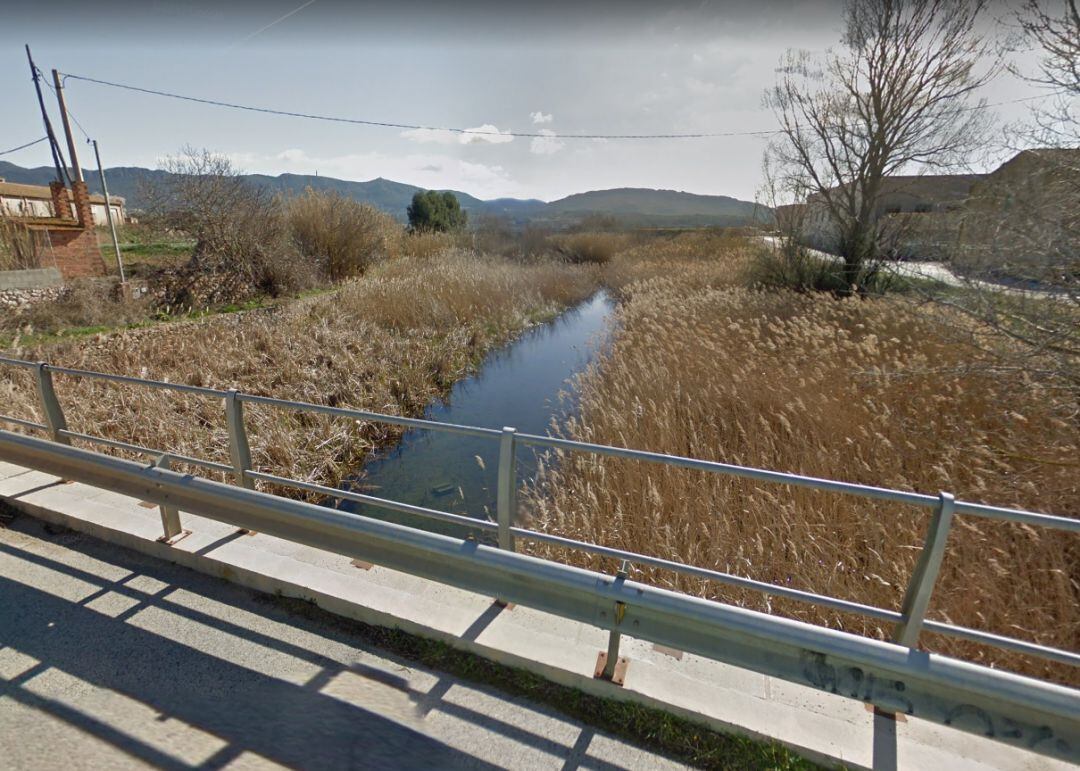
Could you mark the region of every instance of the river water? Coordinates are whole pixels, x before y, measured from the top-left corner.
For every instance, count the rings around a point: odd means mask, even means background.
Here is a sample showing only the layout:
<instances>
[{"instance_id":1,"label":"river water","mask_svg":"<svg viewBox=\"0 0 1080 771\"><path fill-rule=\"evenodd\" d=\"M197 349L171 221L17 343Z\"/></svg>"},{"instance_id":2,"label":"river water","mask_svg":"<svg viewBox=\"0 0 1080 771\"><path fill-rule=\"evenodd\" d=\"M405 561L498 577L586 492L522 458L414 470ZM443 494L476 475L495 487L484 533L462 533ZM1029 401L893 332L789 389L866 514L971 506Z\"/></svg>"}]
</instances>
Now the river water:
<instances>
[{"instance_id":1,"label":"river water","mask_svg":"<svg viewBox=\"0 0 1080 771\"><path fill-rule=\"evenodd\" d=\"M436 421L499 429L508 425L524 433L545 434L553 419L573 409L569 380L586 366L603 341L614 303L602 291L552 321L527 331L507 346L489 353L475 374L455 384L446 400L430 406L424 417ZM395 447L371 459L364 467L364 474L349 485L351 489L387 499L478 518L495 518L499 438L465 436L430 430L409 430ZM341 509L438 532L454 533L453 526L345 500ZM518 484L536 471L535 452L522 446L518 452Z\"/></svg>"}]
</instances>

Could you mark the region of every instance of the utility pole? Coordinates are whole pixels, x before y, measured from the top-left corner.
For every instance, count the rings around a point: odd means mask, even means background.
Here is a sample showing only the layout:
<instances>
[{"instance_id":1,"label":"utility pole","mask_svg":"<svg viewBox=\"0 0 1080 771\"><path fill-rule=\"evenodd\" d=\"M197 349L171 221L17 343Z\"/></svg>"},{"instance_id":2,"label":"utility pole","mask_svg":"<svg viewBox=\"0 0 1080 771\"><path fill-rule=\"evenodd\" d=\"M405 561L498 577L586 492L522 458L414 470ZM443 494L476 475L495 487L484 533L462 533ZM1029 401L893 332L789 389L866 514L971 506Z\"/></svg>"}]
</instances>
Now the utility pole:
<instances>
[{"instance_id":1,"label":"utility pole","mask_svg":"<svg viewBox=\"0 0 1080 771\"><path fill-rule=\"evenodd\" d=\"M63 185L65 176L65 169L63 160L45 105L38 76L38 71L33 61L28 43L25 48L44 124L50 144L53 159L57 174L57 180Z\"/></svg>"},{"instance_id":2,"label":"utility pole","mask_svg":"<svg viewBox=\"0 0 1080 771\"><path fill-rule=\"evenodd\" d=\"M66 134L73 175L73 181L83 182L82 172L77 157L76 148L67 110L60 73L54 68L52 73L63 126Z\"/></svg>"},{"instance_id":3,"label":"utility pole","mask_svg":"<svg viewBox=\"0 0 1080 771\"><path fill-rule=\"evenodd\" d=\"M121 285L126 284L126 280L122 258L117 236L116 226L112 215L110 198L102 163L100 157L98 144L97 140L90 140L92 143L97 164L104 198L106 215L111 232L113 244L118 265Z\"/></svg>"}]
</instances>

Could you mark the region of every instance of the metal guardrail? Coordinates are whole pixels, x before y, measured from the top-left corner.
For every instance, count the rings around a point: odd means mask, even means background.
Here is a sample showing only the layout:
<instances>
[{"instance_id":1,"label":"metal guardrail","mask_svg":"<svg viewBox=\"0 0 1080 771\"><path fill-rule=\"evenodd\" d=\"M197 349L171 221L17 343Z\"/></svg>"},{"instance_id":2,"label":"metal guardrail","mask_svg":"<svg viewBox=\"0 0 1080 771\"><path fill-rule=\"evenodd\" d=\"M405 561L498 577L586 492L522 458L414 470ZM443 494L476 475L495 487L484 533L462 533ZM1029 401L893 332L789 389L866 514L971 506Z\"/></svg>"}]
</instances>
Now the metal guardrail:
<instances>
[{"instance_id":1,"label":"metal guardrail","mask_svg":"<svg viewBox=\"0 0 1080 771\"><path fill-rule=\"evenodd\" d=\"M612 678L622 632L870 702L887 709L915 714L1070 760L1080 745L1080 695L1076 691L919 651L917 645L924 630L1080 667L1080 654L924 618L955 517L974 516L1080 533L1080 519L954 500L952 494L929 495L517 432L443 423L220 390L81 370L0 357L0 365L33 372L45 423L0 415L0 421L48 434L51 443L0 432L0 457L160 502L165 541L180 534L179 511L187 511L338 552L345 547L328 542L317 529L331 521L351 532L377 533L378 549L352 538L349 554L430 578L593 623L612 632L604 676ZM515 459L518 445L616 457L930 508L934 512L922 551L898 612L515 526L517 478ZM253 470L243 414L243 403L485 437L500 443L497 477L497 517L494 523ZM68 430L53 384L53 374L160 389L222 400L229 434L230 465ZM894 625L892 644L647 587L627 580L623 571L613 578L514 553L518 538L622 560L623 564L649 566L872 618ZM544 583L589 574L597 587L619 586L612 615L593 613L597 599L539 598L502 574L473 574L476 559L460 574L423 565L412 552L393 562L387 538L403 550L422 543L440 552L480 554L502 566L489 552L527 561L528 584L541 594L551 588ZM488 532L495 536L497 549L352 515L254 491L256 481L296 488ZM785 636L794 629L818 642L797 652L785 648L782 665L773 661L764 640L735 631L748 618L751 628ZM72 439L149 456L156 462L150 468L66 446ZM172 472L168 465L177 461L230 475L239 488ZM679 607L678 617L661 623L641 607L645 591ZM927 681L929 671L957 673L967 691L934 676ZM1045 706L1039 720L1025 726L1033 700ZM991 689L977 698L967 692L976 681ZM880 654L891 663L883 670L867 663ZM242 498L235 512L225 505L242 492L255 498ZM845 656L863 663L845 669ZM631 610L646 614L627 623ZM916 693L909 685L917 680L923 690ZM728 640L728 648L720 649L717 640ZM201 498L188 497L196 487Z\"/></svg>"}]
</instances>

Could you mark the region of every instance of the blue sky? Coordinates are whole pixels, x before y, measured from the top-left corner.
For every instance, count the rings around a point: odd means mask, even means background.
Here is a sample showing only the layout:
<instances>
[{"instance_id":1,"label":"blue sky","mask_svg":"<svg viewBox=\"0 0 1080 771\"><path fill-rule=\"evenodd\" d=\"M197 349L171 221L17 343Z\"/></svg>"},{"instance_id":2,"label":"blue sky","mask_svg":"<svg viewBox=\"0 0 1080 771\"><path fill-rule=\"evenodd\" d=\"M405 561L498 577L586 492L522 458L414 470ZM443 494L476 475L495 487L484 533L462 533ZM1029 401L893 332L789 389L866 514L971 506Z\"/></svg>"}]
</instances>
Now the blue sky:
<instances>
[{"instance_id":1,"label":"blue sky","mask_svg":"<svg viewBox=\"0 0 1080 771\"><path fill-rule=\"evenodd\" d=\"M93 4L56 2L5 9L0 32L0 87L5 107L0 127L0 151L43 134L22 45L29 42L39 67L191 95L267 107L401 123L568 134L748 131L774 128L774 120L761 105L761 92L774 81L776 64L787 47L820 50L839 41L842 11L836 2L563 3L556 0L545 4L400 2L392 5L298 0L120 3L107 1ZM311 173L361 180L380 176L422 186L457 188L483 198L506 196L552 199L585 190L624 186L656 187L752 199L760 183L761 137L636 141L482 137L325 123L225 110L68 80L69 107L89 134L99 140L106 165L153 165L186 143L228 154L245 171ZM1002 76L984 94L993 101L1029 96L1032 88ZM45 144L3 158L25 166L50 165ZM1024 105L1001 109L1006 118L1018 116Z\"/></svg>"}]
</instances>

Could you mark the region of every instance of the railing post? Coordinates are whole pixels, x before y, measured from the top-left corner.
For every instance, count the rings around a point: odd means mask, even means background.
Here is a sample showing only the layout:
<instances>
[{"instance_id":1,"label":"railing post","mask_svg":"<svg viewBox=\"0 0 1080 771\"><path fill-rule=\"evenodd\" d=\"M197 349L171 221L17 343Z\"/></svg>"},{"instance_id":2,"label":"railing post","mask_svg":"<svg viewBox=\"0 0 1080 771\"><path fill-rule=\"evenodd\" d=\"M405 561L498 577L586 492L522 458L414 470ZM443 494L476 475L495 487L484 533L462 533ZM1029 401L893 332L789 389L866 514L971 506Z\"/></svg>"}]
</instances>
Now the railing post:
<instances>
[{"instance_id":1,"label":"railing post","mask_svg":"<svg viewBox=\"0 0 1080 771\"><path fill-rule=\"evenodd\" d=\"M242 402L238 399L238 390L234 388L228 390L225 399L227 426L229 436L230 456L236 483L245 488L254 489L254 481L249 478L245 472L251 469L251 456L244 423Z\"/></svg>"},{"instance_id":2,"label":"railing post","mask_svg":"<svg viewBox=\"0 0 1080 771\"><path fill-rule=\"evenodd\" d=\"M893 641L912 649L917 645L929 602L942 562L955 508L955 500L953 494L941 492L939 496L940 502L931 520L925 543L906 590L901 611L903 618L894 631Z\"/></svg>"},{"instance_id":3,"label":"railing post","mask_svg":"<svg viewBox=\"0 0 1080 771\"><path fill-rule=\"evenodd\" d=\"M164 534L160 541L168 543L178 536L183 532L179 516L179 510L175 507L164 504L160 504L160 513ZM170 456L166 454L162 454L155 463L156 467L167 470L170 468Z\"/></svg>"},{"instance_id":4,"label":"railing post","mask_svg":"<svg viewBox=\"0 0 1080 771\"><path fill-rule=\"evenodd\" d=\"M620 658L619 653L621 642L621 633L618 628L622 621L625 614L626 606L622 601L615 601L613 620L615 626L609 632L607 651L600 654L594 676L600 679L611 681L618 685L623 684L628 663L625 659ZM628 576L629 564L627 560L623 560L620 570L616 574L613 586L617 587L625 581Z\"/></svg>"},{"instance_id":5,"label":"railing post","mask_svg":"<svg viewBox=\"0 0 1080 771\"><path fill-rule=\"evenodd\" d=\"M70 438L61 434L67 427L66 420L54 389L52 377L48 365L44 362L39 362L36 369L37 387L45 418L52 441L67 445L71 444Z\"/></svg>"},{"instance_id":6,"label":"railing post","mask_svg":"<svg viewBox=\"0 0 1080 771\"><path fill-rule=\"evenodd\" d=\"M511 532L516 505L516 446L515 441L516 429L511 427L503 427L499 455L497 490L497 508L498 542L499 548L514 551L514 539Z\"/></svg>"}]
</instances>

